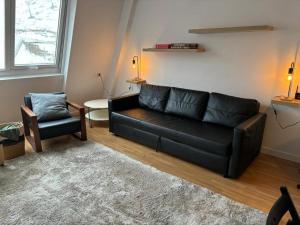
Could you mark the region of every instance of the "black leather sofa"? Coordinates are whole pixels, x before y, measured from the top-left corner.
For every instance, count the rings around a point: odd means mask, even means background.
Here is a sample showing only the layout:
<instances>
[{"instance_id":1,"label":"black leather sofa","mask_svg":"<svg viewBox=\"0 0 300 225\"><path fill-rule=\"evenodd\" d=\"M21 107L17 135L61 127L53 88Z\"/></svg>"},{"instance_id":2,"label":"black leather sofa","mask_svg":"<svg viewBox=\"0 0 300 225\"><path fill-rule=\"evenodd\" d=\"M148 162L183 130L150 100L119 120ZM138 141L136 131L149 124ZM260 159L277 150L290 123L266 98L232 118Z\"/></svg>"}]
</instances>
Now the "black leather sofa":
<instances>
[{"instance_id":1,"label":"black leather sofa","mask_svg":"<svg viewBox=\"0 0 300 225\"><path fill-rule=\"evenodd\" d=\"M145 84L141 86L141 93L124 97L109 99L109 128L112 133L137 142L150 147L202 166L214 171L222 174L226 177L237 178L244 171L260 152L266 118L266 114L258 112L260 105L258 101L251 99L244 99L217 93L213 93Z\"/></svg>"}]
</instances>

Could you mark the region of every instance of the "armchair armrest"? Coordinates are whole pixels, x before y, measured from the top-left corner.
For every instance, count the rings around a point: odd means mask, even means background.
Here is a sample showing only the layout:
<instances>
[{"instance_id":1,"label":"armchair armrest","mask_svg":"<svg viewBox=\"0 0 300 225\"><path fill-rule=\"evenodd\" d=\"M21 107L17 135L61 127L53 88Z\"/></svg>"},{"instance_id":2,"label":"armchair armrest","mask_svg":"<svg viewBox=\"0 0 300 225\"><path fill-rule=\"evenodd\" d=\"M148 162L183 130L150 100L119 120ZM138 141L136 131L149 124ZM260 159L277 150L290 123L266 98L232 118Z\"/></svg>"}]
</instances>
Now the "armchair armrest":
<instances>
[{"instance_id":1,"label":"armchair armrest","mask_svg":"<svg viewBox=\"0 0 300 225\"><path fill-rule=\"evenodd\" d=\"M26 106L21 106L21 110L23 114L24 112L24 116L27 116L25 117L30 118L37 117L33 111Z\"/></svg>"},{"instance_id":2,"label":"armchair armrest","mask_svg":"<svg viewBox=\"0 0 300 225\"><path fill-rule=\"evenodd\" d=\"M234 128L233 143L233 151L229 162L228 175L230 177L236 178L246 169L258 154L259 154L262 142L266 118L266 113L258 113Z\"/></svg>"},{"instance_id":3,"label":"armchair armrest","mask_svg":"<svg viewBox=\"0 0 300 225\"><path fill-rule=\"evenodd\" d=\"M67 101L66 103L69 108L69 106L79 111L79 116L84 119L85 113L85 108L82 106L78 104L73 102Z\"/></svg>"},{"instance_id":4,"label":"armchair armrest","mask_svg":"<svg viewBox=\"0 0 300 225\"><path fill-rule=\"evenodd\" d=\"M31 109L26 106L21 106L21 111L24 127L25 133L27 133L29 132L29 128L33 128L33 126L37 126L38 122L37 120L37 116Z\"/></svg>"},{"instance_id":5,"label":"armchair armrest","mask_svg":"<svg viewBox=\"0 0 300 225\"><path fill-rule=\"evenodd\" d=\"M84 107L79 105L79 104L74 103L69 101L67 101L67 106L70 106L78 110L80 110L84 109Z\"/></svg>"},{"instance_id":6,"label":"armchair armrest","mask_svg":"<svg viewBox=\"0 0 300 225\"><path fill-rule=\"evenodd\" d=\"M24 129L25 136L30 143L37 152L43 151L42 150L40 135L38 126L38 122L36 114L32 112L32 110L25 106L21 106L21 112L23 121ZM30 130L32 131L33 135L32 137Z\"/></svg>"},{"instance_id":7,"label":"armchair armrest","mask_svg":"<svg viewBox=\"0 0 300 225\"><path fill-rule=\"evenodd\" d=\"M108 100L108 107L110 112L113 111L124 110L136 107L140 104L138 102L139 94L132 94L134 95L130 95L114 98L112 98Z\"/></svg>"}]
</instances>

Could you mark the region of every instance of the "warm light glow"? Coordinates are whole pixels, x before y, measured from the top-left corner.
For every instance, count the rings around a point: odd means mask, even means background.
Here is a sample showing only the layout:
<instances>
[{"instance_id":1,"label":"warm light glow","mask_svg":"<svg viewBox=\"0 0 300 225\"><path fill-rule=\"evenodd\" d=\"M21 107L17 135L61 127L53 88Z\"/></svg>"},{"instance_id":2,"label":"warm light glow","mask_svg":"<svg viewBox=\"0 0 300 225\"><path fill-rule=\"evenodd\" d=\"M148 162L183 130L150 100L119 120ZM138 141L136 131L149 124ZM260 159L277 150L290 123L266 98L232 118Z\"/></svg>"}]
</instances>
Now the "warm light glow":
<instances>
[{"instance_id":1,"label":"warm light glow","mask_svg":"<svg viewBox=\"0 0 300 225\"><path fill-rule=\"evenodd\" d=\"M136 69L136 64L132 64L132 68L135 69Z\"/></svg>"},{"instance_id":2,"label":"warm light glow","mask_svg":"<svg viewBox=\"0 0 300 225\"><path fill-rule=\"evenodd\" d=\"M291 77L293 76L289 74L288 77L288 81L291 81L293 77Z\"/></svg>"}]
</instances>

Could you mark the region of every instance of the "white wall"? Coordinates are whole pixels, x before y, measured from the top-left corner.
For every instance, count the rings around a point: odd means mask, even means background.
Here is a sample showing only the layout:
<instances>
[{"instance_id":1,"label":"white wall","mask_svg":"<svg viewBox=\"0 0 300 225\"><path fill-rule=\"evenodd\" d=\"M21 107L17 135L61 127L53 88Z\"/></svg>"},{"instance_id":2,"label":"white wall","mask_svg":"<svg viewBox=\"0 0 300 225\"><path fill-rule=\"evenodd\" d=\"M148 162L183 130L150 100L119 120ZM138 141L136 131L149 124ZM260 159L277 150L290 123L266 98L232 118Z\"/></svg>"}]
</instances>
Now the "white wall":
<instances>
[{"instance_id":1,"label":"white wall","mask_svg":"<svg viewBox=\"0 0 300 225\"><path fill-rule=\"evenodd\" d=\"M51 92L60 91L62 87L63 76L56 76L52 77L28 78L23 79L7 80L0 80L0 123L11 121L21 121L21 115L20 106L25 103L23 100L24 96L30 92Z\"/></svg>"},{"instance_id":2,"label":"white wall","mask_svg":"<svg viewBox=\"0 0 300 225\"><path fill-rule=\"evenodd\" d=\"M82 104L86 100L96 99L101 97L103 93L103 89L97 73L101 72L104 77L109 73L110 65L112 58L121 13L123 4L123 0L78 0L77 5L77 9L75 21L71 54L68 75L66 85L66 89L69 99Z\"/></svg>"},{"instance_id":3,"label":"white wall","mask_svg":"<svg viewBox=\"0 0 300 225\"><path fill-rule=\"evenodd\" d=\"M288 86L286 76L287 70L293 58L297 42L300 38L300 15L298 11L300 7L300 0L207 0L139 0L137 3L132 24L129 30L127 48L123 54L116 86L116 94L123 92L129 88L125 80L135 75L130 66L131 57L137 54L142 54L142 75L150 83L174 86L199 90L213 91L242 97L258 99L262 104L261 111L268 112L268 117L263 146L264 151L300 162L300 153L299 149L300 143L300 125L286 130L281 130L275 122L273 113L270 109L270 102L273 96L277 95L286 94ZM265 25L264 24L276 26L275 32L261 32L199 35L187 33L189 28L255 25ZM169 43L171 42L196 42L202 44L207 50L204 54L186 53L161 53L139 52L144 47L151 47L156 43ZM294 122L300 119L300 109L292 109L279 107L280 120L284 123ZM299 72L295 73L299 78Z\"/></svg>"},{"instance_id":4,"label":"white wall","mask_svg":"<svg viewBox=\"0 0 300 225\"><path fill-rule=\"evenodd\" d=\"M76 11L74 26L74 34L68 38L66 45L71 46L70 55L67 56L66 64L70 58L69 65L66 65L65 70L67 74L65 87L69 99L81 103L88 99L100 98L102 91L102 87L96 74L100 71L104 75L108 72L108 68L110 64L117 30L121 13L123 2L122 0L77 0L77 11L76 8L76 0L71 0L72 5L71 9ZM21 120L20 105L23 104L23 96L30 92L45 92L62 91L64 84L64 79L61 75L57 77L47 77L20 79L0 81L0 123L4 122ZM72 20L68 23L72 25ZM73 39L72 45L69 44Z\"/></svg>"}]
</instances>

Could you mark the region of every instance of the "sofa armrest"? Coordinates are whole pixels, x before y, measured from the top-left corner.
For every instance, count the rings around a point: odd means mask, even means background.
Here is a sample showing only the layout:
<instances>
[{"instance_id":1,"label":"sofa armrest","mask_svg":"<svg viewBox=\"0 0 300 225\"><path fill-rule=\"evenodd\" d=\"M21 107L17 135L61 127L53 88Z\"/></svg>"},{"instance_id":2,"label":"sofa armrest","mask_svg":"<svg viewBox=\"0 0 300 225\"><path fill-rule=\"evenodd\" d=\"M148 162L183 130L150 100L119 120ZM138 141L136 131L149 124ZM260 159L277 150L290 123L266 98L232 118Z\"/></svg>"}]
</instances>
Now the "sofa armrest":
<instances>
[{"instance_id":1,"label":"sofa armrest","mask_svg":"<svg viewBox=\"0 0 300 225\"><path fill-rule=\"evenodd\" d=\"M229 177L236 178L246 169L258 154L259 154L262 142L266 118L266 113L258 113L234 128L233 143L233 150L232 154L230 158L228 172L227 176Z\"/></svg>"},{"instance_id":2,"label":"sofa armrest","mask_svg":"<svg viewBox=\"0 0 300 225\"><path fill-rule=\"evenodd\" d=\"M132 94L134 95L130 95L114 98L108 100L108 105L109 111L115 111L124 110L137 107L139 104L138 102L139 94Z\"/></svg>"},{"instance_id":3,"label":"sofa armrest","mask_svg":"<svg viewBox=\"0 0 300 225\"><path fill-rule=\"evenodd\" d=\"M112 113L113 111L117 111L124 110L137 107L139 106L139 100L138 102L139 94L132 94L134 95L130 95L114 98L112 98L108 100L109 121L109 131L114 133L113 128Z\"/></svg>"}]
</instances>

